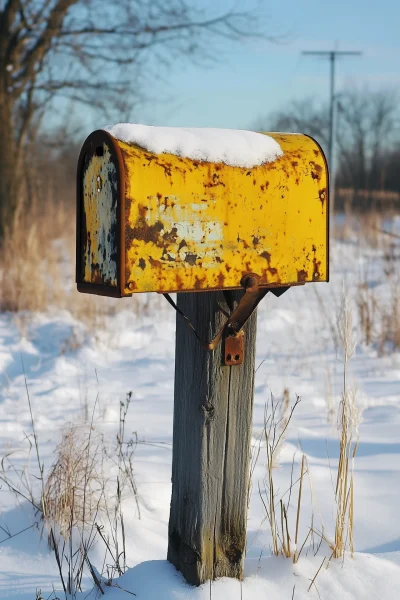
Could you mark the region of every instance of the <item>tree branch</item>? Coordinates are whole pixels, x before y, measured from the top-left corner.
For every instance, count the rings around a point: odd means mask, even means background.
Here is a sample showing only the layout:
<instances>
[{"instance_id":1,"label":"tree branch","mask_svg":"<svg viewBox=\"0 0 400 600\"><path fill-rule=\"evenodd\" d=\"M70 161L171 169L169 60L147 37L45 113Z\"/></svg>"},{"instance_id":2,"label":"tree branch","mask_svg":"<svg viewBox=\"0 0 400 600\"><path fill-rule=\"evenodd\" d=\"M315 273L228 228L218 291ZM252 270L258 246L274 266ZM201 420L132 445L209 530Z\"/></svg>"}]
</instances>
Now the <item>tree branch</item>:
<instances>
[{"instance_id":1,"label":"tree branch","mask_svg":"<svg viewBox=\"0 0 400 600\"><path fill-rule=\"evenodd\" d=\"M35 68L38 62L43 60L46 54L50 49L53 38L59 36L61 32L61 28L66 14L69 8L80 0L58 0L52 10L48 19L47 25L33 47L25 57L23 70L17 77L18 83L26 83L35 73Z\"/></svg>"}]
</instances>

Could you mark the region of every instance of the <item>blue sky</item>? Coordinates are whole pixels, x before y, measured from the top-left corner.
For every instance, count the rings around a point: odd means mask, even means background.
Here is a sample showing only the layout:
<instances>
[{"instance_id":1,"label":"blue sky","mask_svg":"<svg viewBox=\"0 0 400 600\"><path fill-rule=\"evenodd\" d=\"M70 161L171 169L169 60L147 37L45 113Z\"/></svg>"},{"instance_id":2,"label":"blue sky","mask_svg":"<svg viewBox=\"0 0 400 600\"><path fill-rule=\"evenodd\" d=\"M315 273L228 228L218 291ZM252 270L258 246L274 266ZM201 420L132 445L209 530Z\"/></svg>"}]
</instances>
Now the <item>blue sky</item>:
<instances>
[{"instance_id":1,"label":"blue sky","mask_svg":"<svg viewBox=\"0 0 400 600\"><path fill-rule=\"evenodd\" d=\"M363 57L344 58L337 63L337 91L352 86L373 88L400 88L400 0L334 0L286 0L282 2L267 2L265 6L270 16L268 35L286 35L286 40L277 43L253 39L227 46L223 58L208 69L179 63L160 80L154 83L155 95L164 101L151 101L136 113L135 120L153 125L247 128L264 115L278 109L291 100L314 96L321 100L329 99L329 68L327 59L301 56L301 50L329 50L333 48L363 51ZM218 0L218 7L222 11L230 5L227 0Z\"/></svg>"}]
</instances>

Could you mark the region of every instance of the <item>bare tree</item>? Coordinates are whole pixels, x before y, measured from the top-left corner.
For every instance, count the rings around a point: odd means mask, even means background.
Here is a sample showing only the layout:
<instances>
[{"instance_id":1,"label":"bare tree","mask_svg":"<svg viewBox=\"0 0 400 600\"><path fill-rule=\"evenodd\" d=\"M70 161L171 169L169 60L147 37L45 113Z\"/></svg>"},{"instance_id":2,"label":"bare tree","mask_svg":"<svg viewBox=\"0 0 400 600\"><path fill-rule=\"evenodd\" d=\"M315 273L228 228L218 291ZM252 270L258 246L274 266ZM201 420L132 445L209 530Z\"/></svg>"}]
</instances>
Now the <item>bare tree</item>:
<instances>
[{"instance_id":1,"label":"bare tree","mask_svg":"<svg viewBox=\"0 0 400 600\"><path fill-rule=\"evenodd\" d=\"M23 177L23 155L28 141L34 140L43 119L61 98L99 108L112 106L119 109L135 103L141 97L144 79L158 74L179 57L186 57L193 61L205 61L213 58L218 40L239 40L249 35L257 35L262 30L259 15L242 12L211 13L197 8L192 0L115 0L108 2L102 0L0 0L0 239L5 226L14 218Z\"/></svg>"},{"instance_id":2,"label":"bare tree","mask_svg":"<svg viewBox=\"0 0 400 600\"><path fill-rule=\"evenodd\" d=\"M397 185L397 190L400 186L395 181L399 182L399 178L393 170L400 144L400 133L399 122L400 110L398 93L393 89L376 91L354 88L339 94L337 99L338 105L337 132L336 138L337 146L337 176L338 184L356 190L368 190L385 189L390 186ZM257 129L296 131L311 135L326 149L328 148L329 126L329 115L328 106L318 105L312 98L290 103L284 108L258 121Z\"/></svg>"},{"instance_id":3,"label":"bare tree","mask_svg":"<svg viewBox=\"0 0 400 600\"><path fill-rule=\"evenodd\" d=\"M371 91L367 89L360 90L354 89L340 95L338 103L338 124L337 141L339 152L340 177L342 184L358 190L385 189L385 164L400 134L399 125L399 101L398 94L393 90L385 90Z\"/></svg>"},{"instance_id":4,"label":"bare tree","mask_svg":"<svg viewBox=\"0 0 400 600\"><path fill-rule=\"evenodd\" d=\"M307 98L300 100L292 101L285 107L264 118L260 118L256 124L256 129L268 131L281 131L305 133L315 138L322 146L327 147L329 136L329 115L328 108L315 102L314 98Z\"/></svg>"}]
</instances>

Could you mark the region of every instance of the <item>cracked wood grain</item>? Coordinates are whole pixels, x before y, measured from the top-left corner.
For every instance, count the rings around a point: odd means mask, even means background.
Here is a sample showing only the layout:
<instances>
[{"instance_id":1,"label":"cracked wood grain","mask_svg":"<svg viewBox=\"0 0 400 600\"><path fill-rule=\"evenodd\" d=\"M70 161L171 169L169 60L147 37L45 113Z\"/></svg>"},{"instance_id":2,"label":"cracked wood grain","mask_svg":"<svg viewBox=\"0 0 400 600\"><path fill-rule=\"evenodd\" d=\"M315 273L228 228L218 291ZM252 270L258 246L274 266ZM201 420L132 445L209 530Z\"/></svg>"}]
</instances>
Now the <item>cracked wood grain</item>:
<instances>
[{"instance_id":1,"label":"cracked wood grain","mask_svg":"<svg viewBox=\"0 0 400 600\"><path fill-rule=\"evenodd\" d=\"M207 580L225 576L242 579L245 550L250 467L250 447L253 403L256 330L256 312L245 325L245 361L241 366L226 366L222 365L223 343L212 352L203 349L183 319L177 314L172 482L172 494L169 527L168 560L180 571L190 584L199 585ZM178 293L178 306L188 316L203 339L212 339L225 321L228 308L221 292ZM243 292L234 292L235 303L239 300Z\"/></svg>"}]
</instances>

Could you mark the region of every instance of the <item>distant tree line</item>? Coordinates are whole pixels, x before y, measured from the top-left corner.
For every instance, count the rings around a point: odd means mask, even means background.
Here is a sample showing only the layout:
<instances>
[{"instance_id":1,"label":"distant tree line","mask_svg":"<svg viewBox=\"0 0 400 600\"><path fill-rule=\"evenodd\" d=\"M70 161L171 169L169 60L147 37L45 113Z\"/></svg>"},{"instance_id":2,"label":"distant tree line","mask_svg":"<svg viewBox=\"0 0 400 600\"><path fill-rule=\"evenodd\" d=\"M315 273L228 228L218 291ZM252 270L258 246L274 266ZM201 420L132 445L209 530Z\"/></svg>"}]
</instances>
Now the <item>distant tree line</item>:
<instances>
[{"instance_id":1,"label":"distant tree line","mask_svg":"<svg viewBox=\"0 0 400 600\"><path fill-rule=\"evenodd\" d=\"M366 89L353 89L340 93L337 100L336 175L336 188L351 188L356 204L369 206L375 196L384 197L386 191L388 199L394 196L388 192L400 192L400 109L399 94L394 90L385 90L373 91ZM326 152L328 148L329 130L329 108L327 104L317 104L314 99L305 99L291 103L257 123L257 128L272 131L296 131L306 133L317 139Z\"/></svg>"}]
</instances>

